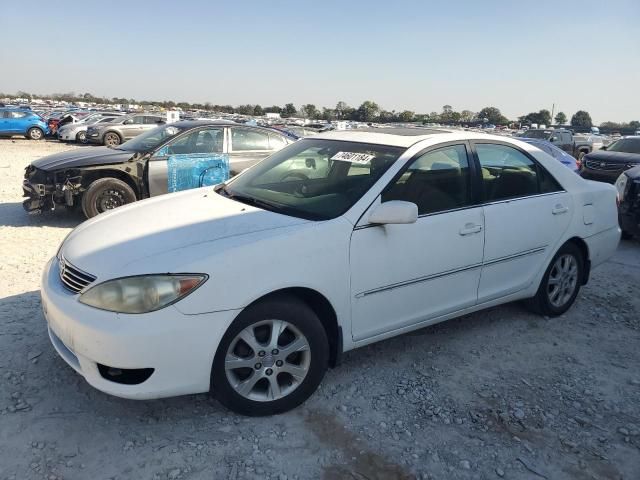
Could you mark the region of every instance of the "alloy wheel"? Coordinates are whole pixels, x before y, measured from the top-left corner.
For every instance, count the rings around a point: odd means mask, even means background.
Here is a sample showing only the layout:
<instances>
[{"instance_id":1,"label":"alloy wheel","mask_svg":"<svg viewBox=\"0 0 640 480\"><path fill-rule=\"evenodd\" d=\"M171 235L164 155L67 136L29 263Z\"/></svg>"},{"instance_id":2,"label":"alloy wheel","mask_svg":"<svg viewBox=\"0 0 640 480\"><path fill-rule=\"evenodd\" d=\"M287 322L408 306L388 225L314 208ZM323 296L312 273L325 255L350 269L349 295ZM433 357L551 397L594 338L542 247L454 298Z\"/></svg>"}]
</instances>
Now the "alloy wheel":
<instances>
[{"instance_id":1,"label":"alloy wheel","mask_svg":"<svg viewBox=\"0 0 640 480\"><path fill-rule=\"evenodd\" d=\"M116 146L120 144L120 142L119 138L116 134L110 133L105 135L105 144L108 146Z\"/></svg>"},{"instance_id":2,"label":"alloy wheel","mask_svg":"<svg viewBox=\"0 0 640 480\"><path fill-rule=\"evenodd\" d=\"M570 254L563 254L557 258L549 274L547 285L547 293L549 301L554 307L559 308L563 307L566 303L570 301L576 289L578 282L578 264L576 258Z\"/></svg>"},{"instance_id":3,"label":"alloy wheel","mask_svg":"<svg viewBox=\"0 0 640 480\"><path fill-rule=\"evenodd\" d=\"M231 342L225 356L224 364L227 380L235 392L245 398L256 401L273 401L285 397L295 390L305 380L311 364L311 353L308 340L296 327L286 321L273 319L255 323L242 330Z\"/></svg>"}]
</instances>

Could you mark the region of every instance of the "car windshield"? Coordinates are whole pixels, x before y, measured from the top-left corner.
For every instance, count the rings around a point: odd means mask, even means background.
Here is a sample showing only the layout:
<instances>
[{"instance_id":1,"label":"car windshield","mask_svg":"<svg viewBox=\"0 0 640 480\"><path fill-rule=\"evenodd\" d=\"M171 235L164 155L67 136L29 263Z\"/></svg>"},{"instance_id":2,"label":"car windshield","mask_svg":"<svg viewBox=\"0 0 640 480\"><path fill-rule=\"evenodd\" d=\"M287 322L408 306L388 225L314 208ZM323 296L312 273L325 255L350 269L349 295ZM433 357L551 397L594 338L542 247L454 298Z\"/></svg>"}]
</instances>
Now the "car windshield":
<instances>
[{"instance_id":1,"label":"car windshield","mask_svg":"<svg viewBox=\"0 0 640 480\"><path fill-rule=\"evenodd\" d=\"M279 213L312 220L328 220L342 215L360 199L406 149L397 147L342 141L309 138L301 140L277 152L225 185L216 189L218 193L248 204Z\"/></svg>"},{"instance_id":2,"label":"car windshield","mask_svg":"<svg viewBox=\"0 0 640 480\"><path fill-rule=\"evenodd\" d=\"M640 154L640 138L623 138L611 144L607 147L607 151L619 152L632 153L636 153Z\"/></svg>"},{"instance_id":3,"label":"car windshield","mask_svg":"<svg viewBox=\"0 0 640 480\"><path fill-rule=\"evenodd\" d=\"M548 139L550 136L552 132L551 131L539 130L529 130L522 134L522 137L527 138Z\"/></svg>"},{"instance_id":4,"label":"car windshield","mask_svg":"<svg viewBox=\"0 0 640 480\"><path fill-rule=\"evenodd\" d=\"M137 152L144 152L155 148L165 141L181 133L185 129L172 125L163 125L142 134L141 134L126 142L120 145L117 149L121 150Z\"/></svg>"}]
</instances>

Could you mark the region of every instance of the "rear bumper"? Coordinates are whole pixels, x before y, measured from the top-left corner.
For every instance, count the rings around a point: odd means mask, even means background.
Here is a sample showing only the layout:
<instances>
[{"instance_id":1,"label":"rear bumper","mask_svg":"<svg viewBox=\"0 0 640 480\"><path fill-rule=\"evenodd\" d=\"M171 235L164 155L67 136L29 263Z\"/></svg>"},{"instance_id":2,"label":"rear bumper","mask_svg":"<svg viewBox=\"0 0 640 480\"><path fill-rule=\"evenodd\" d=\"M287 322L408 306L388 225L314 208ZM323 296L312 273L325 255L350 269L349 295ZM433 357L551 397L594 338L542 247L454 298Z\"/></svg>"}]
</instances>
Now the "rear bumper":
<instances>
[{"instance_id":1,"label":"rear bumper","mask_svg":"<svg viewBox=\"0 0 640 480\"><path fill-rule=\"evenodd\" d=\"M589 237L583 238L588 247L589 255L592 269L594 268L607 260L613 256L617 249L621 238L621 229L618 227L614 227L598 233Z\"/></svg>"},{"instance_id":2,"label":"rear bumper","mask_svg":"<svg viewBox=\"0 0 640 480\"><path fill-rule=\"evenodd\" d=\"M622 204L619 210L619 223L622 230L627 233L634 235L640 235L640 210L636 210L630 209L628 205Z\"/></svg>"}]
</instances>

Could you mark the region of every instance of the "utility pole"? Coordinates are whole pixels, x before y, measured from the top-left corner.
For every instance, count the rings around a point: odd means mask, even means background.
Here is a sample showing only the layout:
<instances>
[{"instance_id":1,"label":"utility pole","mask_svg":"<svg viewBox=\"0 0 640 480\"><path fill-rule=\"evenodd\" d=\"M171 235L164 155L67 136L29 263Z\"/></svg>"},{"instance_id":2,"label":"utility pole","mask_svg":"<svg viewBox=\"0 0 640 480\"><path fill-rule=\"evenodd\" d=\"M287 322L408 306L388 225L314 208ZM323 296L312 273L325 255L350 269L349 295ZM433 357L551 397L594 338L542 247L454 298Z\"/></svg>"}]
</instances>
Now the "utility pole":
<instances>
[{"instance_id":1,"label":"utility pole","mask_svg":"<svg viewBox=\"0 0 640 480\"><path fill-rule=\"evenodd\" d=\"M553 103L552 106L551 119L551 123L554 124L554 117L555 107L555 103Z\"/></svg>"}]
</instances>

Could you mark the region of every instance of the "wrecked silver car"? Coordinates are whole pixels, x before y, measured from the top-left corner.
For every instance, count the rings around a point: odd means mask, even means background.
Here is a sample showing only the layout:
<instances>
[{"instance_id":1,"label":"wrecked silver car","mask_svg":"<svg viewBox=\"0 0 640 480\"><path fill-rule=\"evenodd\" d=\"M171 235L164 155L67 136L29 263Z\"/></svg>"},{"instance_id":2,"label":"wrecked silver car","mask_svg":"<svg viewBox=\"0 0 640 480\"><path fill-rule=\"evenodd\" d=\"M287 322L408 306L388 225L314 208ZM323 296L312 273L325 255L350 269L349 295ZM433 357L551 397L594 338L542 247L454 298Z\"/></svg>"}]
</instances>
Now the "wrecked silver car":
<instances>
[{"instance_id":1,"label":"wrecked silver car","mask_svg":"<svg viewBox=\"0 0 640 480\"><path fill-rule=\"evenodd\" d=\"M273 130L225 122L205 121L184 121L158 127L140 135L114 148L106 147L84 148L47 156L33 162L26 168L23 182L24 208L31 213L38 213L61 206L81 208L87 218L132 202L161 194L220 183L270 155L293 141L290 137Z\"/></svg>"}]
</instances>

